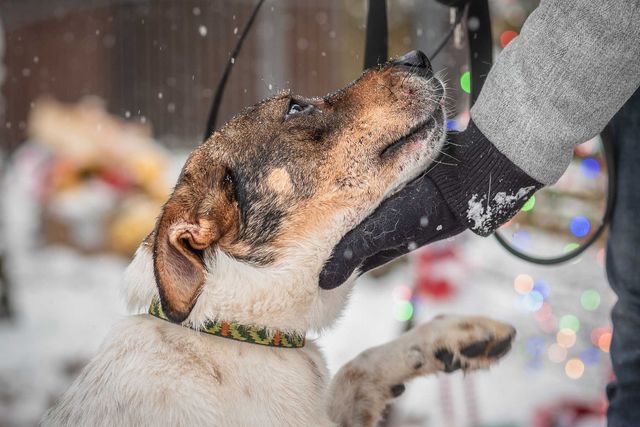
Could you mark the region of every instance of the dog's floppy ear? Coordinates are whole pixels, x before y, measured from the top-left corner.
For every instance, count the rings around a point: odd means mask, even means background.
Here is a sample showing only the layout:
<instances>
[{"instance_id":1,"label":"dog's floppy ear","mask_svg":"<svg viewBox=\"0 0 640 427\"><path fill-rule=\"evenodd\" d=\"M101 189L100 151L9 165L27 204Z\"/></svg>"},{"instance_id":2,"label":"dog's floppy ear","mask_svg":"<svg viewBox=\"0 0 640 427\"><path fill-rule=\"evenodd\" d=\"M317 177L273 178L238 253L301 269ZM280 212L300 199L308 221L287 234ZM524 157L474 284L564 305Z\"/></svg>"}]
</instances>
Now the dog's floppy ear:
<instances>
[{"instance_id":1,"label":"dog's floppy ear","mask_svg":"<svg viewBox=\"0 0 640 427\"><path fill-rule=\"evenodd\" d=\"M189 314L205 281L206 269L204 259L205 251L236 228L238 223L238 210L233 195L232 181L225 168L209 167L196 173L189 173L189 162L170 198L165 205L156 225L153 253L154 272L161 300L163 310L169 319L175 322L182 322Z\"/></svg>"}]
</instances>

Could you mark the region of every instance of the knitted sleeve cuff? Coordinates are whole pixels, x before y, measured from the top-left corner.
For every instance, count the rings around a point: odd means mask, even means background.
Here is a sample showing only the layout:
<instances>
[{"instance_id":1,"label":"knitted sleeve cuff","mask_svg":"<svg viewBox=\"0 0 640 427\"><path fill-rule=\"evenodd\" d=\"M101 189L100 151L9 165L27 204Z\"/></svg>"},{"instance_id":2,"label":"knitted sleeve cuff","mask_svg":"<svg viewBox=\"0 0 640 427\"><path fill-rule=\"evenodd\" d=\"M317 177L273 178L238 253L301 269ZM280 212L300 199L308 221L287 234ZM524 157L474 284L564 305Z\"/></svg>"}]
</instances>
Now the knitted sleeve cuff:
<instances>
[{"instance_id":1,"label":"knitted sleeve cuff","mask_svg":"<svg viewBox=\"0 0 640 427\"><path fill-rule=\"evenodd\" d=\"M498 150L481 132L471 120L465 131L452 135L444 148L446 154L428 174L440 191L454 213L469 229L482 236L487 236L514 216L529 198L544 185L529 176Z\"/></svg>"}]
</instances>

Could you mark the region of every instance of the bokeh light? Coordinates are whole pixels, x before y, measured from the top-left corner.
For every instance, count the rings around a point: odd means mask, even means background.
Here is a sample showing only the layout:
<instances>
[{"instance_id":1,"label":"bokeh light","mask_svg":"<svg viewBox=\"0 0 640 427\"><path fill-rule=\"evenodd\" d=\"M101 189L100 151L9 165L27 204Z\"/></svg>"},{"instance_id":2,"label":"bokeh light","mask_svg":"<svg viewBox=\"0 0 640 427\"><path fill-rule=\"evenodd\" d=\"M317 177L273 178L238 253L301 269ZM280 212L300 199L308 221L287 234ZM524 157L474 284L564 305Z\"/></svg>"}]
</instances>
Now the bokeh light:
<instances>
[{"instance_id":1,"label":"bokeh light","mask_svg":"<svg viewBox=\"0 0 640 427\"><path fill-rule=\"evenodd\" d=\"M611 344L612 337L612 333L610 332L605 332L599 337L598 342L598 346L600 350L606 353L609 353Z\"/></svg>"},{"instance_id":2,"label":"bokeh light","mask_svg":"<svg viewBox=\"0 0 640 427\"><path fill-rule=\"evenodd\" d=\"M412 318L414 309L412 303L408 301L404 301L396 304L395 309L395 316L396 320L401 321L406 321Z\"/></svg>"},{"instance_id":3,"label":"bokeh light","mask_svg":"<svg viewBox=\"0 0 640 427\"><path fill-rule=\"evenodd\" d=\"M567 350L563 347L557 344L551 344L548 349L547 353L550 361L556 363L561 363L566 359L567 355Z\"/></svg>"},{"instance_id":4,"label":"bokeh light","mask_svg":"<svg viewBox=\"0 0 640 427\"><path fill-rule=\"evenodd\" d=\"M568 377L572 379L579 379L583 375L585 367L583 362L577 358L569 359L565 365L565 372Z\"/></svg>"},{"instance_id":5,"label":"bokeh light","mask_svg":"<svg viewBox=\"0 0 640 427\"><path fill-rule=\"evenodd\" d=\"M573 242L572 243L568 243L563 249L564 254L572 252L579 248L581 246L577 243Z\"/></svg>"},{"instance_id":6,"label":"bokeh light","mask_svg":"<svg viewBox=\"0 0 640 427\"><path fill-rule=\"evenodd\" d=\"M543 295L536 291L532 291L523 296L523 303L526 309L533 312L538 311L542 306L544 302Z\"/></svg>"},{"instance_id":7,"label":"bokeh light","mask_svg":"<svg viewBox=\"0 0 640 427\"><path fill-rule=\"evenodd\" d=\"M525 351L530 355L534 357L539 357L544 353L545 345L544 339L540 337L531 337L526 340L525 345Z\"/></svg>"},{"instance_id":8,"label":"bokeh light","mask_svg":"<svg viewBox=\"0 0 640 427\"><path fill-rule=\"evenodd\" d=\"M566 315L565 315L560 318L559 325L560 329L569 329L576 333L579 331L580 327L580 323L579 319L575 316L570 314Z\"/></svg>"},{"instance_id":9,"label":"bokeh light","mask_svg":"<svg viewBox=\"0 0 640 427\"><path fill-rule=\"evenodd\" d=\"M600 163L596 159L592 158L585 158L580 164L580 170L583 175L588 179L592 179L596 178L599 174L601 170Z\"/></svg>"},{"instance_id":10,"label":"bokeh light","mask_svg":"<svg viewBox=\"0 0 640 427\"><path fill-rule=\"evenodd\" d=\"M598 348L593 347L589 347L580 353L580 358L587 366L596 365L600 360L601 354Z\"/></svg>"},{"instance_id":11,"label":"bokeh light","mask_svg":"<svg viewBox=\"0 0 640 427\"><path fill-rule=\"evenodd\" d=\"M518 36L518 32L511 30L507 30L502 33L499 38L501 48L505 48L514 38Z\"/></svg>"},{"instance_id":12,"label":"bokeh light","mask_svg":"<svg viewBox=\"0 0 640 427\"><path fill-rule=\"evenodd\" d=\"M604 334L606 333L610 333L611 331L612 330L608 327L597 327L592 330L590 335L591 341L594 346L598 346L600 337Z\"/></svg>"},{"instance_id":13,"label":"bokeh light","mask_svg":"<svg viewBox=\"0 0 640 427\"><path fill-rule=\"evenodd\" d=\"M606 256L606 252L604 248L600 248L597 252L596 257L597 262L600 267L604 267L605 263Z\"/></svg>"},{"instance_id":14,"label":"bokeh light","mask_svg":"<svg viewBox=\"0 0 640 427\"><path fill-rule=\"evenodd\" d=\"M546 322L552 319L552 311L551 306L547 303L543 303L543 304L540 309L536 312L534 316L537 321L540 322Z\"/></svg>"},{"instance_id":15,"label":"bokeh light","mask_svg":"<svg viewBox=\"0 0 640 427\"><path fill-rule=\"evenodd\" d=\"M528 231L524 230L519 230L513 233L512 240L513 245L520 249L525 249L531 245L532 240L531 235Z\"/></svg>"},{"instance_id":16,"label":"bokeh light","mask_svg":"<svg viewBox=\"0 0 640 427\"><path fill-rule=\"evenodd\" d=\"M584 291L581 296L580 301L583 308L588 311L594 311L599 307L601 300L600 294L594 290L590 289Z\"/></svg>"},{"instance_id":17,"label":"bokeh light","mask_svg":"<svg viewBox=\"0 0 640 427\"><path fill-rule=\"evenodd\" d=\"M412 295L412 289L409 287L405 285L399 285L394 288L392 292L393 298L397 301L407 301L411 299Z\"/></svg>"},{"instance_id":18,"label":"bokeh light","mask_svg":"<svg viewBox=\"0 0 640 427\"><path fill-rule=\"evenodd\" d=\"M551 315L549 318L542 321L541 320L538 326L545 333L550 334L557 330L557 319L555 316Z\"/></svg>"},{"instance_id":19,"label":"bokeh light","mask_svg":"<svg viewBox=\"0 0 640 427\"><path fill-rule=\"evenodd\" d=\"M556 340L558 345L564 348L571 348L576 342L576 335L574 331L570 329L561 329L556 336Z\"/></svg>"},{"instance_id":20,"label":"bokeh light","mask_svg":"<svg viewBox=\"0 0 640 427\"><path fill-rule=\"evenodd\" d=\"M461 75L460 80L460 85L463 91L469 94L471 90L471 79L470 72L466 71Z\"/></svg>"},{"instance_id":21,"label":"bokeh light","mask_svg":"<svg viewBox=\"0 0 640 427\"><path fill-rule=\"evenodd\" d=\"M548 298L550 294L550 287L546 282L542 281L535 281L534 283L533 290L538 292L543 295L544 300Z\"/></svg>"},{"instance_id":22,"label":"bokeh light","mask_svg":"<svg viewBox=\"0 0 640 427\"><path fill-rule=\"evenodd\" d=\"M523 295L527 294L533 290L534 282L533 278L526 274L519 274L514 281L514 289L519 293Z\"/></svg>"},{"instance_id":23,"label":"bokeh light","mask_svg":"<svg viewBox=\"0 0 640 427\"><path fill-rule=\"evenodd\" d=\"M569 225L569 229L573 235L580 238L585 237L589 233L591 226L589 221L586 217L582 216L577 216L572 218Z\"/></svg>"},{"instance_id":24,"label":"bokeh light","mask_svg":"<svg viewBox=\"0 0 640 427\"><path fill-rule=\"evenodd\" d=\"M523 206L522 205L521 211L526 212L530 211L534 208L536 201L535 195L532 195Z\"/></svg>"}]
</instances>

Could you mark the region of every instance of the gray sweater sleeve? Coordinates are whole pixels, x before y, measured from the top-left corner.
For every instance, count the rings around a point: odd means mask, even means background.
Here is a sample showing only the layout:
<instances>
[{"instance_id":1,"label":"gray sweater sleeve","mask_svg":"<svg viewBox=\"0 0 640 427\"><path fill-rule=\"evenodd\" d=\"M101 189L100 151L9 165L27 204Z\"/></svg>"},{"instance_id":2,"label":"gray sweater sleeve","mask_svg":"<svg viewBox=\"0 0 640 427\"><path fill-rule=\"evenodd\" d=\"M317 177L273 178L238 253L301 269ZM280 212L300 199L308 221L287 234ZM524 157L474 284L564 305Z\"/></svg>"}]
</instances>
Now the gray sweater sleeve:
<instances>
[{"instance_id":1,"label":"gray sweater sleeve","mask_svg":"<svg viewBox=\"0 0 640 427\"><path fill-rule=\"evenodd\" d=\"M640 0L544 0L526 21L519 36L510 43L498 57L475 104L471 110L471 116L477 127L496 148L517 166L542 184L551 184L558 180L570 162L573 146L597 135L611 118L640 85Z\"/></svg>"}]
</instances>

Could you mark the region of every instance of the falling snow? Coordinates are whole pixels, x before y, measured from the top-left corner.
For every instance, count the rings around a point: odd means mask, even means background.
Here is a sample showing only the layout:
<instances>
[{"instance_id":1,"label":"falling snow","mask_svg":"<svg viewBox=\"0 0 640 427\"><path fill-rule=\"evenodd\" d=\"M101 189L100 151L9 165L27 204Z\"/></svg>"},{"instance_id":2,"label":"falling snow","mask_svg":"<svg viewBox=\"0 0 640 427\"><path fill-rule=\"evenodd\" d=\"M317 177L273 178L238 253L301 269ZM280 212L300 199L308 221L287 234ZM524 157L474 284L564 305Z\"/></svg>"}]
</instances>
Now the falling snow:
<instances>
[{"instance_id":1,"label":"falling snow","mask_svg":"<svg viewBox=\"0 0 640 427\"><path fill-rule=\"evenodd\" d=\"M203 37L205 37L207 34L207 27L203 25L200 25L198 30L200 35Z\"/></svg>"}]
</instances>

